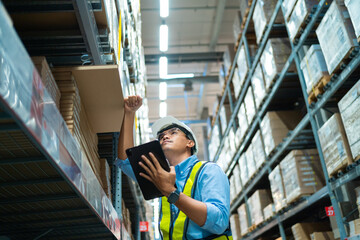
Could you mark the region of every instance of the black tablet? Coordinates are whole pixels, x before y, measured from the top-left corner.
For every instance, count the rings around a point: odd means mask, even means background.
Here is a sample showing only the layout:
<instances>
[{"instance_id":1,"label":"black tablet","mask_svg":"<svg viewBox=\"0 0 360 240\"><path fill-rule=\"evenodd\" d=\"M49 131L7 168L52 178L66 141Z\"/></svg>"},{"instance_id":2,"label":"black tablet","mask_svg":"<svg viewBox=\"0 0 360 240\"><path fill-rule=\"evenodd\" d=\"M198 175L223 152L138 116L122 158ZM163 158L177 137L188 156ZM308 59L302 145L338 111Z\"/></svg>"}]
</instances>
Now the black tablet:
<instances>
[{"instance_id":1,"label":"black tablet","mask_svg":"<svg viewBox=\"0 0 360 240\"><path fill-rule=\"evenodd\" d=\"M163 196L163 194L156 188L154 184L138 174L142 173L141 172L146 174L145 170L139 165L140 161L144 162L140 156L144 155L151 160L150 155L149 157L149 152L152 152L158 160L160 164L166 171L170 172L170 166L163 152L159 141L155 140L132 148L126 149L126 153L129 160L132 168L145 200L148 200Z\"/></svg>"}]
</instances>

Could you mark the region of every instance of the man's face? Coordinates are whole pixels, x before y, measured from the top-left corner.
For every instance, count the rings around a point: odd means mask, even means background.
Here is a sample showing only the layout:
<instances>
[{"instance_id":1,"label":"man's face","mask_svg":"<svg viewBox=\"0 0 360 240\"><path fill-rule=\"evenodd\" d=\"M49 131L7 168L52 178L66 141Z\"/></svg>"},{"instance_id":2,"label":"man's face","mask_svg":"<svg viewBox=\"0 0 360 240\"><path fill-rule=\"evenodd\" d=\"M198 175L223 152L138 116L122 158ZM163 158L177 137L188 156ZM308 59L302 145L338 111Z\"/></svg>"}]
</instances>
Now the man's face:
<instances>
[{"instance_id":1,"label":"man's face","mask_svg":"<svg viewBox=\"0 0 360 240\"><path fill-rule=\"evenodd\" d=\"M175 127L170 129L169 129L158 134L158 139L163 149L163 151L166 151L170 149L175 150L182 151L186 150L187 145L191 140L188 139L185 134L179 128Z\"/></svg>"}]
</instances>

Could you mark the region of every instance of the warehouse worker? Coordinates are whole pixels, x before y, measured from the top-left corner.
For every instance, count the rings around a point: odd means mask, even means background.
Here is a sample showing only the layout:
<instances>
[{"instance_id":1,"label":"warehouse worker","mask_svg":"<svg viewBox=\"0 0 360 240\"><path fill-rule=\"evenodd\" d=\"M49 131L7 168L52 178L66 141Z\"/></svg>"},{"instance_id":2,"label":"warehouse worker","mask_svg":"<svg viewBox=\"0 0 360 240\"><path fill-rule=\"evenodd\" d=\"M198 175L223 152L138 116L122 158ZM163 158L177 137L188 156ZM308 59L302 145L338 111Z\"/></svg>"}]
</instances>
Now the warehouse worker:
<instances>
[{"instance_id":1,"label":"warehouse worker","mask_svg":"<svg viewBox=\"0 0 360 240\"><path fill-rule=\"evenodd\" d=\"M164 196L160 201L160 226L162 239L232 239L229 223L230 207L230 197L229 182L227 177L218 165L214 163L205 163L198 160L196 154L198 146L195 136L190 128L183 123L172 117L165 117L155 122L152 126L153 133L159 140L165 155L171 165L170 172L163 170L154 155L150 153L150 159L143 156L144 163L140 164L148 174L142 174L141 176L152 182ZM131 96L125 99L125 109L124 118L119 138L118 157L115 164L121 168L123 172L136 181L136 180L125 151L128 148L133 147L133 128L135 113L142 104L142 98L138 96ZM177 189L174 187L176 182Z\"/></svg>"}]
</instances>

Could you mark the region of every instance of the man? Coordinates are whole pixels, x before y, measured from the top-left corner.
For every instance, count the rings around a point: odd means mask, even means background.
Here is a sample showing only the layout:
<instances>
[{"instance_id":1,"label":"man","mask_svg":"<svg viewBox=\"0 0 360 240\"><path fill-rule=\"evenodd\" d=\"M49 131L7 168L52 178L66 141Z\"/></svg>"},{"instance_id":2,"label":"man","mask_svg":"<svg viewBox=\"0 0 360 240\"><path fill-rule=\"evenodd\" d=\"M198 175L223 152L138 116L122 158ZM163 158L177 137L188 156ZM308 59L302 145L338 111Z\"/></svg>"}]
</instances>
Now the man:
<instances>
[{"instance_id":1,"label":"man","mask_svg":"<svg viewBox=\"0 0 360 240\"><path fill-rule=\"evenodd\" d=\"M157 159L150 153L150 159L143 156L144 163L139 163L148 174L142 174L141 176L152 182L164 196L160 201L160 226L162 239L232 239L229 223L230 196L229 183L227 177L218 165L214 163L204 163L199 161L196 155L198 146L195 136L190 128L173 117L165 117L155 122L152 126L153 133L159 140L165 155L171 165L169 173L162 169ZM131 96L125 99L125 110L123 123L119 137L118 158L115 164L121 168L123 172L135 180L135 177L125 151L128 148L133 147L133 128L135 113L142 104L142 99L138 96Z\"/></svg>"}]
</instances>

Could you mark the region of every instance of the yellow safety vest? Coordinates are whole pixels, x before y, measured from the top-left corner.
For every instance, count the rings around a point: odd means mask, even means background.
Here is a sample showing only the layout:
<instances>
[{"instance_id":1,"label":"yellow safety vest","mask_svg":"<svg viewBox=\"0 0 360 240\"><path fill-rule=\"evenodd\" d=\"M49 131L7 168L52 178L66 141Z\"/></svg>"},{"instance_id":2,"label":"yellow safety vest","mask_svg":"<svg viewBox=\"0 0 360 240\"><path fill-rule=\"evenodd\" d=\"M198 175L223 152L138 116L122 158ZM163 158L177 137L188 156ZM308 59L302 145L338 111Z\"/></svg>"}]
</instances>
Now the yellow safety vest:
<instances>
[{"instance_id":1,"label":"yellow safety vest","mask_svg":"<svg viewBox=\"0 0 360 240\"><path fill-rule=\"evenodd\" d=\"M179 211L178 215L172 222L171 216L171 212L170 203L168 203L166 197L161 197L161 206L162 216L160 224L160 228L162 233L163 240L171 240L169 239L176 240L183 239L183 237L186 233L187 229L187 225L189 220L185 214L181 211ZM185 194L190 197L193 197L194 191L192 192L194 184L196 183L198 174L202 168L205 164L199 161L194 165L188 178L186 182L183 190L183 194ZM232 236L224 234L222 235L213 235L215 236L207 239L217 239L222 240L222 239L226 240L228 239L233 240ZM173 229L171 229L173 221L176 221L173 225ZM172 231L172 235L170 235Z\"/></svg>"}]
</instances>

